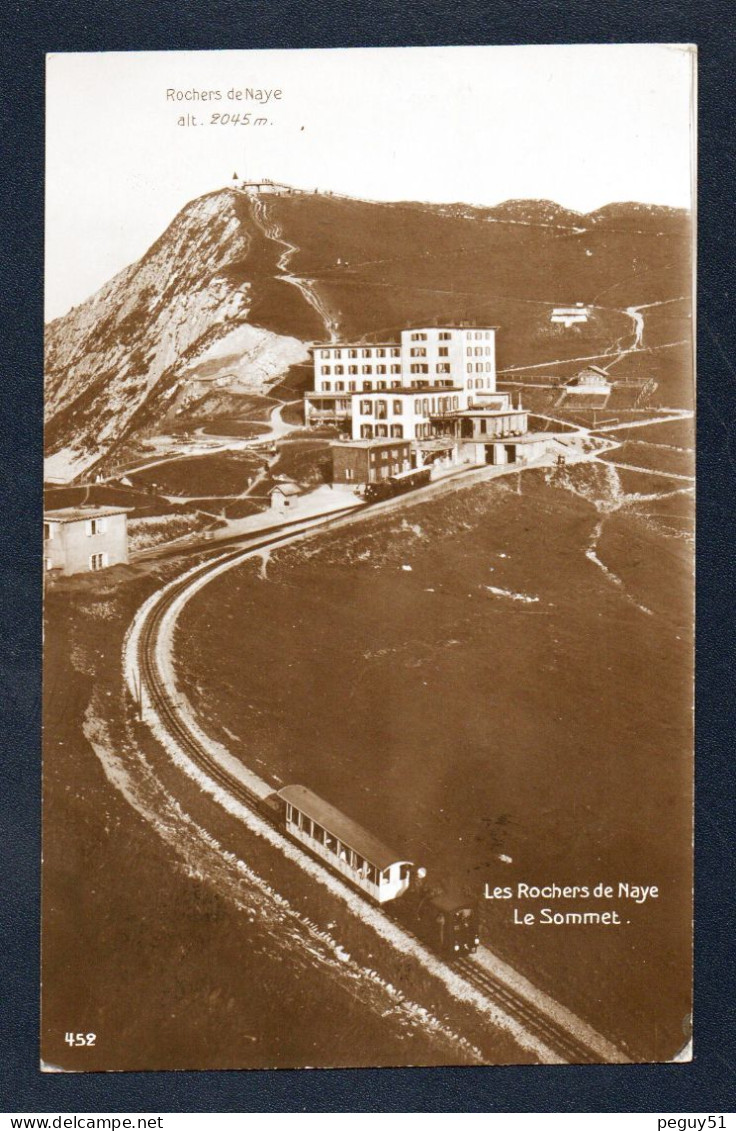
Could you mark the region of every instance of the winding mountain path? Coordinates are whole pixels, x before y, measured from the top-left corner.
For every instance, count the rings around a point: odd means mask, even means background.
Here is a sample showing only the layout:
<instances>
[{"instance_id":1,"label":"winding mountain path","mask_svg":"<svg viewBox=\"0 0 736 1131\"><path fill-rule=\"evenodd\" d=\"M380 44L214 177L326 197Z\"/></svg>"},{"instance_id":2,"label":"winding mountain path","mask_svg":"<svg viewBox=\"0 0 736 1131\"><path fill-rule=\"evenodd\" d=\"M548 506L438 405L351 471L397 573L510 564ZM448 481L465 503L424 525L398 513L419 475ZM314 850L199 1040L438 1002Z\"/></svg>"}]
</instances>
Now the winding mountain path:
<instances>
[{"instance_id":1,"label":"winding mountain path","mask_svg":"<svg viewBox=\"0 0 736 1131\"><path fill-rule=\"evenodd\" d=\"M324 325L327 336L331 342L338 339L338 323L327 307L316 288L316 280L306 278L293 274L288 270L289 260L299 250L297 246L285 240L280 226L269 214L268 202L262 198L237 189L250 203L254 222L266 238L281 245L283 249L277 262L277 268L281 273L278 278L296 287L316 312Z\"/></svg>"}]
</instances>

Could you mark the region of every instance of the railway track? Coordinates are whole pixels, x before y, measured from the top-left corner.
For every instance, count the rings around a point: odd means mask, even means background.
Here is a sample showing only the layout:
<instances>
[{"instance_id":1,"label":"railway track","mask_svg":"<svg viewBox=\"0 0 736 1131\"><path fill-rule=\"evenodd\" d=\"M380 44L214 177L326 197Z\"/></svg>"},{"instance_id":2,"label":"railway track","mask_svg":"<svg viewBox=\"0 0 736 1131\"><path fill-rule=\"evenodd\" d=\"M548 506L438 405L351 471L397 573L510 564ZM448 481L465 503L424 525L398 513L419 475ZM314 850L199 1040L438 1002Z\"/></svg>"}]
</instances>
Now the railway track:
<instances>
[{"instance_id":1,"label":"railway track","mask_svg":"<svg viewBox=\"0 0 736 1131\"><path fill-rule=\"evenodd\" d=\"M502 980L485 971L473 959L464 958L454 964L454 969L461 973L465 979L521 1023L525 1029L534 1033L550 1048L564 1057L567 1062L575 1064L600 1063L600 1057L595 1055L587 1045L554 1020L540 1013L528 1000L505 985Z\"/></svg>"},{"instance_id":2,"label":"railway track","mask_svg":"<svg viewBox=\"0 0 736 1131\"><path fill-rule=\"evenodd\" d=\"M237 549L219 555L190 570L179 580L168 585L145 617L137 640L136 659L141 685L141 699L145 698L168 734L202 772L232 797L253 810L259 798L257 792L238 779L207 750L188 725L159 668L157 653L160 632L167 613L188 587L211 571L237 562L260 550L274 549L298 535L328 525L331 517L294 523L288 530L242 545ZM525 996L470 958L464 958L449 967L486 999L499 1008L564 1063L599 1063L603 1060L625 1060L624 1056L603 1057L584 1041ZM358 892L358 897L375 912L376 908Z\"/></svg>"}]
</instances>

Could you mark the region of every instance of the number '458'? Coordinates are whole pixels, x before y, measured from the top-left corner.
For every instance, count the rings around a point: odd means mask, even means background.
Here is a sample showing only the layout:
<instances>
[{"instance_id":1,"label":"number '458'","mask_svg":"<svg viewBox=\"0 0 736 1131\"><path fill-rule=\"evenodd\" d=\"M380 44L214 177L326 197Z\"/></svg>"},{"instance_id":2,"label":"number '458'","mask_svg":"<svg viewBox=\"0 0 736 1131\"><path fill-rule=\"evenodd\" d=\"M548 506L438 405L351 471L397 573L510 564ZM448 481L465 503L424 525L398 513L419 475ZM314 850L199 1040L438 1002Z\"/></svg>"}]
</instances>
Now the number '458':
<instances>
[{"instance_id":1,"label":"number '458'","mask_svg":"<svg viewBox=\"0 0 736 1131\"><path fill-rule=\"evenodd\" d=\"M76 1033L66 1032L64 1039L68 1045L77 1047L82 1046L94 1046L96 1041L96 1033Z\"/></svg>"}]
</instances>

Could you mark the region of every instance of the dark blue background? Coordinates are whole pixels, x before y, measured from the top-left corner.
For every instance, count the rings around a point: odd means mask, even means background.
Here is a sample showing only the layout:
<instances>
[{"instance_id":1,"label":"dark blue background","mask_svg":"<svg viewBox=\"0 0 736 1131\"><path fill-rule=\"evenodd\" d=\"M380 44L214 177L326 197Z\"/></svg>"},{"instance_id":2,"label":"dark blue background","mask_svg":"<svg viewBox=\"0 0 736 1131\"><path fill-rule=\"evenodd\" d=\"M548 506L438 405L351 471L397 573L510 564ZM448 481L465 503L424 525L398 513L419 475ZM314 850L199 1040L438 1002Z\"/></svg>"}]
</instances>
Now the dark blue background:
<instances>
[{"instance_id":1,"label":"dark blue background","mask_svg":"<svg viewBox=\"0 0 736 1131\"><path fill-rule=\"evenodd\" d=\"M429 0L351 0L188 0L115 3L41 0L6 5L2 19L3 244L1 373L3 517L1 533L3 679L2 698L3 751L0 843L6 876L2 904L3 1075L9 1087L1 1102L3 1111L338 1111L462 1112L527 1111L733 1111L734 1011L733 961L734 726L734 409L736 380L731 266L734 254L734 5L714 0L641 3L619 0L599 6L586 0L495 0L490 4ZM43 111L44 53L72 51L545 43L567 42L693 42L699 45L700 162L699 175L698 430L698 696L697 727L696 1060L690 1065L595 1067L50 1075L38 1073L38 927L40 776L39 753L40 675L43 190Z\"/></svg>"}]
</instances>

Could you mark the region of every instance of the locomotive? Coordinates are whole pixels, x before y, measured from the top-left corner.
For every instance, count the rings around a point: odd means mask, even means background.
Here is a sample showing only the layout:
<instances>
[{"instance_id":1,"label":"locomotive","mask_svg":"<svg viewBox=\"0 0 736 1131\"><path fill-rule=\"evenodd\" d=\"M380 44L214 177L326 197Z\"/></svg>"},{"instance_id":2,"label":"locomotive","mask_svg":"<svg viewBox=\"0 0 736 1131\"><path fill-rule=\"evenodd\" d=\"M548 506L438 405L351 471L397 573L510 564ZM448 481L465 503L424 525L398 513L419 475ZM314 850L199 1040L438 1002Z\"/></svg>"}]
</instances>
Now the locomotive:
<instances>
[{"instance_id":1,"label":"locomotive","mask_svg":"<svg viewBox=\"0 0 736 1131\"><path fill-rule=\"evenodd\" d=\"M479 943L477 906L466 898L431 888L427 881L425 870L402 858L346 815L302 785L289 785L262 799L259 806L261 812L273 823L375 903L383 907L422 941L447 959L456 959L473 953Z\"/></svg>"},{"instance_id":2,"label":"locomotive","mask_svg":"<svg viewBox=\"0 0 736 1131\"><path fill-rule=\"evenodd\" d=\"M383 501L419 487L429 484L431 477L431 470L428 466L399 473L374 483L365 484L364 498L367 503Z\"/></svg>"}]
</instances>

